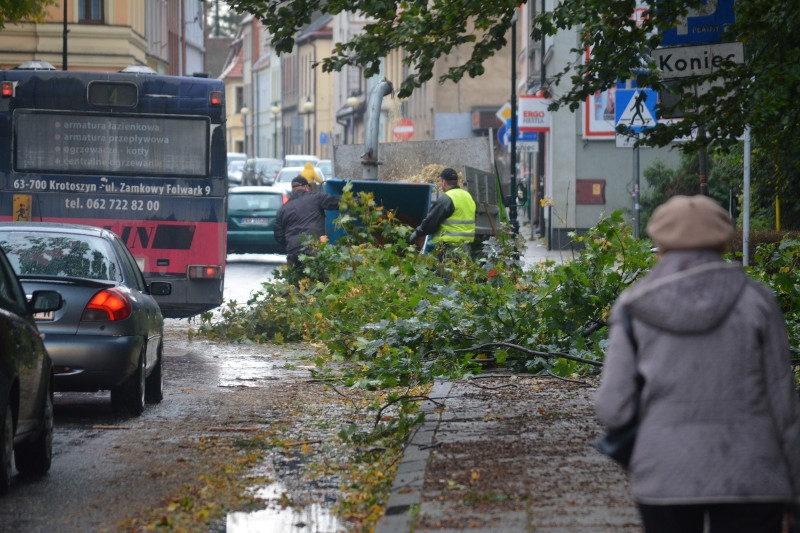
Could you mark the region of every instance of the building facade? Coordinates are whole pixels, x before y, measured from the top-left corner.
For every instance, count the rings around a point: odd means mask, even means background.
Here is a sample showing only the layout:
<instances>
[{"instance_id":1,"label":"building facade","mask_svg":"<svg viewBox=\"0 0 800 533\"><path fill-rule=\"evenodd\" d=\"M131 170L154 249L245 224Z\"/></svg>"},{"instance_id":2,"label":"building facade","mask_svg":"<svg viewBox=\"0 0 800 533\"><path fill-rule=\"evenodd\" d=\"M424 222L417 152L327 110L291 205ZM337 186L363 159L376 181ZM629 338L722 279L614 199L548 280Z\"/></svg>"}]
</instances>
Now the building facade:
<instances>
[{"instance_id":1,"label":"building facade","mask_svg":"<svg viewBox=\"0 0 800 533\"><path fill-rule=\"evenodd\" d=\"M100 71L116 71L132 65L149 66L159 73L190 75L202 72L204 63L204 3L200 0L102 0L90 2L64 0L58 5L47 7L45 22L9 24L0 32L0 68L13 68L26 61L35 60L46 61L58 69Z\"/></svg>"}]
</instances>

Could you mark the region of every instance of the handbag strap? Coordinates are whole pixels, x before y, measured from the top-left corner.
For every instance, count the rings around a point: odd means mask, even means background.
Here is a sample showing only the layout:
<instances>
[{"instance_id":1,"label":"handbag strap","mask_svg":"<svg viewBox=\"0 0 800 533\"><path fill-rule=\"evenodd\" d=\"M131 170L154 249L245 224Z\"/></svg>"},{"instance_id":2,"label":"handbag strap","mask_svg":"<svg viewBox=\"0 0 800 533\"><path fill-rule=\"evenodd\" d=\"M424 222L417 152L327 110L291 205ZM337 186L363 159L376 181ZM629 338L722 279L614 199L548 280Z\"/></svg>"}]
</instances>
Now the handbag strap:
<instances>
[{"instance_id":1,"label":"handbag strap","mask_svg":"<svg viewBox=\"0 0 800 533\"><path fill-rule=\"evenodd\" d=\"M633 331L632 319L626 307L621 307L620 312L621 322L625 330L631 344L634 350L634 363L636 363L636 357L638 354L638 344ZM640 396L644 383L644 379L642 375L638 370L638 366L637 364L636 378L638 393Z\"/></svg>"}]
</instances>

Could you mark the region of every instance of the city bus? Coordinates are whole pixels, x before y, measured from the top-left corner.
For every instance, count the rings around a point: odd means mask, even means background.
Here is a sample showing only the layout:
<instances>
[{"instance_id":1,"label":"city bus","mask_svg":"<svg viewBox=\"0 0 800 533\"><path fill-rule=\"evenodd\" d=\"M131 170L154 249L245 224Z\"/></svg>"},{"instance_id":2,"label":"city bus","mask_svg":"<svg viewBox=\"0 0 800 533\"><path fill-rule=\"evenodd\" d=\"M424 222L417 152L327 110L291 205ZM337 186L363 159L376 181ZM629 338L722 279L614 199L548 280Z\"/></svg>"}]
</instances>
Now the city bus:
<instances>
[{"instance_id":1,"label":"city bus","mask_svg":"<svg viewBox=\"0 0 800 533\"><path fill-rule=\"evenodd\" d=\"M164 76L140 67L112 73L47 70L19 68L0 71L0 221L39 221L83 224L107 228L119 235L131 250L148 283L168 280L172 285L171 295L156 297L166 318L187 318L217 307L222 301L226 247L226 213L227 187L224 82L201 77Z\"/></svg>"}]
</instances>

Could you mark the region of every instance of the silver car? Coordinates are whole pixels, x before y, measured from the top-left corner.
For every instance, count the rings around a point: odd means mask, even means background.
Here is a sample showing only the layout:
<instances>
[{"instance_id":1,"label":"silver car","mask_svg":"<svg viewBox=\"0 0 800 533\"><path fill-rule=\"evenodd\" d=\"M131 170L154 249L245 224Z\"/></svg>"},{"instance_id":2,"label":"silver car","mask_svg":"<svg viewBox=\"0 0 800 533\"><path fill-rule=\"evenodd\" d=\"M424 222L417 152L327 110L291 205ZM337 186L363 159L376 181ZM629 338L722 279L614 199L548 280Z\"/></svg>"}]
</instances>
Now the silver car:
<instances>
[{"instance_id":1,"label":"silver car","mask_svg":"<svg viewBox=\"0 0 800 533\"><path fill-rule=\"evenodd\" d=\"M163 398L163 319L159 306L151 295L165 295L171 293L171 283L154 281L148 286L134 258L121 240L112 232L97 227L51 223L13 222L0 225L0 245L7 255L27 294L42 290L56 290L62 295L65 304L56 311L36 314L35 318L54 366L54 387L56 391L88 391L110 390L114 412L138 415L144 411L145 402L158 403Z\"/></svg>"}]
</instances>

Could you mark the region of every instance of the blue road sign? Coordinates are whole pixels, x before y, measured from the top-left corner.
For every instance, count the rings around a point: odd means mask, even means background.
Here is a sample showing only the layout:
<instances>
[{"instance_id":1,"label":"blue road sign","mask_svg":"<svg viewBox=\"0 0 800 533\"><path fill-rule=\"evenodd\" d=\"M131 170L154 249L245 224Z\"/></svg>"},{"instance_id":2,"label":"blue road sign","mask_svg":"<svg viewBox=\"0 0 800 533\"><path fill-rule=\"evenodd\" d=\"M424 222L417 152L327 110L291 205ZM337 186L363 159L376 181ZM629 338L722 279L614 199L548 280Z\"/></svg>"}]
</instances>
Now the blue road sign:
<instances>
[{"instance_id":1,"label":"blue road sign","mask_svg":"<svg viewBox=\"0 0 800 533\"><path fill-rule=\"evenodd\" d=\"M638 132L655 127L657 122L655 109L658 101L658 95L656 91L649 89L616 89L615 126L623 125L627 126L636 132Z\"/></svg>"},{"instance_id":2,"label":"blue road sign","mask_svg":"<svg viewBox=\"0 0 800 533\"><path fill-rule=\"evenodd\" d=\"M686 20L677 26L664 31L660 46L678 46L717 43L722 41L722 36L727 26L735 21L734 6L734 0L704 0L703 5L696 9L689 9Z\"/></svg>"},{"instance_id":3,"label":"blue road sign","mask_svg":"<svg viewBox=\"0 0 800 533\"><path fill-rule=\"evenodd\" d=\"M502 146L507 147L510 145L510 140L511 120L507 119L505 124L498 129L498 141ZM534 142L538 141L538 132L520 132L518 128L516 142Z\"/></svg>"},{"instance_id":4,"label":"blue road sign","mask_svg":"<svg viewBox=\"0 0 800 533\"><path fill-rule=\"evenodd\" d=\"M321 145L323 145L327 144L328 137L326 132L321 132L320 135L319 141Z\"/></svg>"}]
</instances>

